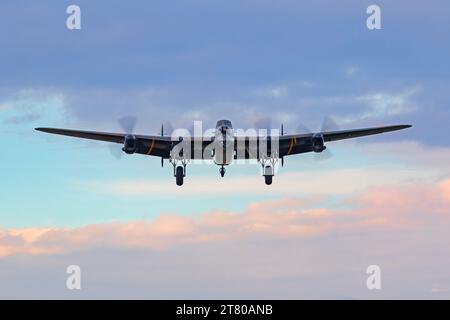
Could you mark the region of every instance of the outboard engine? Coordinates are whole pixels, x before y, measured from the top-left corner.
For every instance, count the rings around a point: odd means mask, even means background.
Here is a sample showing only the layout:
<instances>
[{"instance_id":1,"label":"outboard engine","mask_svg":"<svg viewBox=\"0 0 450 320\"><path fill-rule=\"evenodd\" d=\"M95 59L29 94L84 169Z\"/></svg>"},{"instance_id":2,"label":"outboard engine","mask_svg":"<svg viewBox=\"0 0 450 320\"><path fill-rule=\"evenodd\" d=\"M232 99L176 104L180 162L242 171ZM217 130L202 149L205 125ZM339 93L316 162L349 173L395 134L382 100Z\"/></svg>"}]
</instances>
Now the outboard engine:
<instances>
[{"instance_id":1,"label":"outboard engine","mask_svg":"<svg viewBox=\"0 0 450 320\"><path fill-rule=\"evenodd\" d=\"M137 148L137 142L138 142L137 138L133 135L126 135L124 139L124 145L122 149L125 153L130 154L132 154L136 152Z\"/></svg>"},{"instance_id":2,"label":"outboard engine","mask_svg":"<svg viewBox=\"0 0 450 320\"><path fill-rule=\"evenodd\" d=\"M324 139L322 134L318 133L317 133L312 136L312 150L317 153L319 153L325 150L326 148L326 146L324 144Z\"/></svg>"}]
</instances>

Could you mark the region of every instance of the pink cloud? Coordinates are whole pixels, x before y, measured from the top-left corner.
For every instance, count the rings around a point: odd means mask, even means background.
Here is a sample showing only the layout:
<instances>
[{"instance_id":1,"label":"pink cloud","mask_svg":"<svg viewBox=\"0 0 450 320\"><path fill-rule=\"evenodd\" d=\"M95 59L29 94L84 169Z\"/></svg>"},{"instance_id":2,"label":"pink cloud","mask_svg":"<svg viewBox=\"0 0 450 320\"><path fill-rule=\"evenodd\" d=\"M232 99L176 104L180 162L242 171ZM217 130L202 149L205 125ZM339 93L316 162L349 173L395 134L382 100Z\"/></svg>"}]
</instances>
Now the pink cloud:
<instances>
[{"instance_id":1,"label":"pink cloud","mask_svg":"<svg viewBox=\"0 0 450 320\"><path fill-rule=\"evenodd\" d=\"M450 179L446 180L441 183L440 182L439 188L442 197L444 201L448 204L450 203Z\"/></svg>"},{"instance_id":2,"label":"pink cloud","mask_svg":"<svg viewBox=\"0 0 450 320\"><path fill-rule=\"evenodd\" d=\"M344 204L352 203L355 207L332 210L323 205L322 198L313 197L305 199L289 198L251 203L243 213L236 212L216 211L188 217L171 214L164 214L152 221L121 222L92 225L74 229L54 228L56 229L40 228L18 229L0 231L0 258L16 254L54 254L102 246L111 247L134 247L158 250L189 244L223 241L235 241L254 238L292 238L311 237L340 232L348 233L411 228L419 228L423 225L449 223L450 213L450 179L433 184L414 184L395 186L377 187L346 201Z\"/></svg>"}]
</instances>

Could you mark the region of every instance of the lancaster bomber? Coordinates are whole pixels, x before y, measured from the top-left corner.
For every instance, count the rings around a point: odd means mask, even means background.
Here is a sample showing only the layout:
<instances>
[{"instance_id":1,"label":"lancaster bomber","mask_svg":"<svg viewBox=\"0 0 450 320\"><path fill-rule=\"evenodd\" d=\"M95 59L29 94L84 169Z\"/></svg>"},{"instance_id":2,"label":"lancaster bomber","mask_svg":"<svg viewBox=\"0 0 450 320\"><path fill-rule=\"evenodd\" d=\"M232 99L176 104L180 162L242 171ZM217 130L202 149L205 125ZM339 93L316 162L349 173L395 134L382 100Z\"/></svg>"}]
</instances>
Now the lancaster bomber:
<instances>
[{"instance_id":1,"label":"lancaster bomber","mask_svg":"<svg viewBox=\"0 0 450 320\"><path fill-rule=\"evenodd\" d=\"M397 125L345 130L320 130L316 132L289 134L285 134L283 127L274 134L266 130L262 133L238 135L233 128L231 121L227 120L219 120L210 136L203 135L190 137L173 133L169 136L164 134L164 126L162 126L160 135L141 135L129 133L113 133L51 128L36 128L36 130L48 133L74 137L123 144L122 151L128 154L141 154L160 157L162 166L166 158L173 165L173 174L176 179L176 185L181 186L186 175L186 166L190 161L198 159L211 160L220 167L219 172L223 178L225 174L225 166L230 165L235 160L242 160L253 159L260 163L266 185L272 184L272 179L275 174L275 167L279 162L284 165L284 157L308 152L321 153L326 149L325 143L340 140L372 135L408 128L412 125Z\"/></svg>"}]
</instances>

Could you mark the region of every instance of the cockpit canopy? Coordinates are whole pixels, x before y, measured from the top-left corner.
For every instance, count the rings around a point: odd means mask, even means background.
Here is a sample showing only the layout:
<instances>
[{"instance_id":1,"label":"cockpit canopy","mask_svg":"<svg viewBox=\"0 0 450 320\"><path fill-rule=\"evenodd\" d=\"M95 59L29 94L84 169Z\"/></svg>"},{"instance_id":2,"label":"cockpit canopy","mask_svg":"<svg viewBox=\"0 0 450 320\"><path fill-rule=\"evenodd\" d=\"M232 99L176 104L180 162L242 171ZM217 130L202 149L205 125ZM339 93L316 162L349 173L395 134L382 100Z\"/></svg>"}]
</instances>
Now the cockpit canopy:
<instances>
[{"instance_id":1,"label":"cockpit canopy","mask_svg":"<svg viewBox=\"0 0 450 320\"><path fill-rule=\"evenodd\" d=\"M216 128L225 127L229 129L232 129L232 125L231 121L227 120L219 120L218 122L217 120Z\"/></svg>"}]
</instances>

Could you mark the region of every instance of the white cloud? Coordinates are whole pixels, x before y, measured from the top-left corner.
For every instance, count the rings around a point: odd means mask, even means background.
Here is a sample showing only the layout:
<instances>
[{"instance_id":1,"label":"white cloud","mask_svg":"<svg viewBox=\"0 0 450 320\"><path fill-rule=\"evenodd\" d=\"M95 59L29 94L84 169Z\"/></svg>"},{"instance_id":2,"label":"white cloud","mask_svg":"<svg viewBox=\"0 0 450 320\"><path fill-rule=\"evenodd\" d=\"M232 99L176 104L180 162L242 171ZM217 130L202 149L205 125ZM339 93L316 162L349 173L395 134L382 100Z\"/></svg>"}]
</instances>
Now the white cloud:
<instances>
[{"instance_id":1,"label":"white cloud","mask_svg":"<svg viewBox=\"0 0 450 320\"><path fill-rule=\"evenodd\" d=\"M317 83L313 81L312 81L304 80L306 81L302 81L301 84L303 87L308 88L313 88L317 86Z\"/></svg>"},{"instance_id":2,"label":"white cloud","mask_svg":"<svg viewBox=\"0 0 450 320\"><path fill-rule=\"evenodd\" d=\"M284 86L273 86L275 87L271 87L263 88L255 90L255 94L263 96L265 97L276 98L283 98L287 96L288 96L289 91L288 87Z\"/></svg>"},{"instance_id":3,"label":"white cloud","mask_svg":"<svg viewBox=\"0 0 450 320\"><path fill-rule=\"evenodd\" d=\"M426 182L434 181L440 174L432 168L428 170L419 170L412 177L410 168L406 169L395 168L383 169L360 169L343 169L300 172L286 172L275 176L273 184L269 187L265 185L258 172L251 176L229 177L220 182L220 194L241 196L256 195L265 195L269 190L271 195L278 195L291 196L301 194L314 194L347 195L371 187L399 183L406 183L414 179ZM211 183L218 183L211 177L187 177L182 188L177 187L170 177L166 179L154 180L130 180L87 182L80 183L79 187L117 196L133 196L162 195L171 196L175 194L179 197L218 195L218 189L211 187Z\"/></svg>"},{"instance_id":4,"label":"white cloud","mask_svg":"<svg viewBox=\"0 0 450 320\"><path fill-rule=\"evenodd\" d=\"M49 88L27 88L22 90L3 92L0 98L0 111L2 111L0 118L4 123L16 125L32 123L41 118L45 117L45 120L49 123L58 121L60 124L66 116L66 99L64 94L57 90Z\"/></svg>"},{"instance_id":5,"label":"white cloud","mask_svg":"<svg viewBox=\"0 0 450 320\"><path fill-rule=\"evenodd\" d=\"M401 92L393 93L380 91L380 92L369 93L364 95L358 96L352 98L353 102L363 106L363 111L342 116L337 116L336 119L341 123L346 123L370 119L375 118L395 116L412 112L418 109L417 103L413 101L413 96L419 91L417 87L414 87Z\"/></svg>"},{"instance_id":6,"label":"white cloud","mask_svg":"<svg viewBox=\"0 0 450 320\"><path fill-rule=\"evenodd\" d=\"M285 167L280 169L274 179L273 184L269 187L265 185L259 171L259 164L247 165L244 169L254 174L233 176L232 173L220 181L220 195L265 195L268 191L272 195L294 196L301 194L311 194L346 195L382 185L403 184L413 182L432 183L444 176L450 175L447 161L450 157L450 149L424 146L415 142L363 143L354 143L350 142L338 150L337 154L331 160L320 162L312 162L304 158L308 155L302 155L286 158ZM188 175L182 188L177 187L170 176L157 180L128 180L84 181L75 183L77 188L96 190L101 193L112 194L116 196L144 196L151 195L187 197L195 195L217 195L217 188L211 188L211 184L218 183L219 177ZM359 159L360 163L347 159ZM228 170L237 170L239 165Z\"/></svg>"},{"instance_id":7,"label":"white cloud","mask_svg":"<svg viewBox=\"0 0 450 320\"><path fill-rule=\"evenodd\" d=\"M382 90L378 90L356 95L313 96L307 95L300 97L298 101L302 108L307 112L317 115L318 111L323 113L318 116L330 115L338 124L347 125L356 122L380 119L411 113L419 110L420 106L416 99L420 91L420 86L415 86L398 91Z\"/></svg>"},{"instance_id":8,"label":"white cloud","mask_svg":"<svg viewBox=\"0 0 450 320\"><path fill-rule=\"evenodd\" d=\"M402 92L396 93L376 92L378 93L369 94L357 97L355 101L361 101L367 103L372 110L366 114L366 116L389 115L387 116L401 114L413 111L417 108L411 98L418 92L418 88L408 89Z\"/></svg>"},{"instance_id":9,"label":"white cloud","mask_svg":"<svg viewBox=\"0 0 450 320\"><path fill-rule=\"evenodd\" d=\"M352 77L358 73L359 69L355 66L351 66L346 68L345 73L347 77Z\"/></svg>"}]
</instances>

